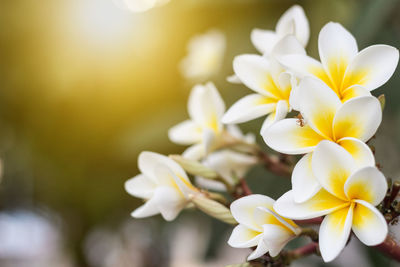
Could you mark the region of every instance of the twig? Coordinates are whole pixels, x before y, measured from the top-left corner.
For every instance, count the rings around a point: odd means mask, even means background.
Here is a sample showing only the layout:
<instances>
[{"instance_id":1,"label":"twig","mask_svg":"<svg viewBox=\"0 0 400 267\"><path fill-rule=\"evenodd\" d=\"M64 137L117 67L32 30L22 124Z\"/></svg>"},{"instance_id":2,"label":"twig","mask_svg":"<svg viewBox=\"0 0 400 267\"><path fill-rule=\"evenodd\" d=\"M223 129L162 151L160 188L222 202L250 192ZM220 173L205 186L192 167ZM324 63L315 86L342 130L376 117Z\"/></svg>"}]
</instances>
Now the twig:
<instances>
[{"instance_id":1,"label":"twig","mask_svg":"<svg viewBox=\"0 0 400 267\"><path fill-rule=\"evenodd\" d=\"M378 249L378 250L395 260L400 262L400 247L389 235L384 242L381 244L374 247Z\"/></svg>"},{"instance_id":2,"label":"twig","mask_svg":"<svg viewBox=\"0 0 400 267\"><path fill-rule=\"evenodd\" d=\"M312 242L304 246L291 251L287 252L287 256L290 260L291 261L307 256L313 254L318 254L319 252L319 246L317 242Z\"/></svg>"},{"instance_id":3,"label":"twig","mask_svg":"<svg viewBox=\"0 0 400 267\"><path fill-rule=\"evenodd\" d=\"M288 163L282 160L278 157L273 155L270 155L260 150L258 153L258 156L266 168L271 172L280 176L289 176L290 178L293 168L287 164Z\"/></svg>"},{"instance_id":4,"label":"twig","mask_svg":"<svg viewBox=\"0 0 400 267\"><path fill-rule=\"evenodd\" d=\"M294 222L298 224L308 225L309 224L321 224L323 220L323 217L319 217L315 218L302 220L295 220Z\"/></svg>"}]
</instances>

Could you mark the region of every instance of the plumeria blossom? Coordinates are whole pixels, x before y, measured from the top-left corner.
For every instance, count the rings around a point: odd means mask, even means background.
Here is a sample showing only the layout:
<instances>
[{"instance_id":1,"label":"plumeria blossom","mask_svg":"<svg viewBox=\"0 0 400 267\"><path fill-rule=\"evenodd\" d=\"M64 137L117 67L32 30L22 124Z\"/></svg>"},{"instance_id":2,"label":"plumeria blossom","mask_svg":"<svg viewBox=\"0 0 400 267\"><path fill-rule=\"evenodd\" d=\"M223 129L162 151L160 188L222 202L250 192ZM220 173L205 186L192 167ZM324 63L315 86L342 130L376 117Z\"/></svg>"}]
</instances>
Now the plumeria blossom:
<instances>
[{"instance_id":1,"label":"plumeria blossom","mask_svg":"<svg viewBox=\"0 0 400 267\"><path fill-rule=\"evenodd\" d=\"M252 260L262 256L263 255L268 252L272 257L277 256L286 244L300 233L300 228L291 220L281 217L274 211L273 206L275 201L269 197L255 194L240 198L232 203L230 208L233 216L239 224L234 229L229 239L228 244L233 247L238 248L245 248L256 247L256 249L249 255L248 260Z\"/></svg>"},{"instance_id":2,"label":"plumeria blossom","mask_svg":"<svg viewBox=\"0 0 400 267\"><path fill-rule=\"evenodd\" d=\"M251 33L251 40L253 44L260 53L265 54L269 54L273 49L277 43L287 35L294 35L304 48L307 44L309 39L309 25L308 20L302 7L297 5L295 5L290 8L281 16L276 25L275 31L268 30L254 29Z\"/></svg>"},{"instance_id":3,"label":"plumeria blossom","mask_svg":"<svg viewBox=\"0 0 400 267\"><path fill-rule=\"evenodd\" d=\"M251 33L251 40L256 49L265 57L275 57L274 52L277 48L282 47L281 41L286 37L290 35L296 39L301 47L306 47L309 39L309 23L302 7L297 5L294 5L285 12L277 22L275 31L258 29L253 29ZM233 83L242 83L242 80L238 74L235 74L228 77L226 81ZM291 54L295 51L287 50L286 54Z\"/></svg>"},{"instance_id":4,"label":"plumeria blossom","mask_svg":"<svg viewBox=\"0 0 400 267\"><path fill-rule=\"evenodd\" d=\"M306 55L287 55L280 58L280 62L284 64L289 69L301 77L310 75L318 78L327 84L338 96L343 102L355 97L360 96L368 95L370 91L375 89L387 82L394 72L398 63L399 53L397 49L391 46L385 45L372 45L358 52L357 42L354 37L343 26L338 23L330 22L323 27L319 34L318 45L321 62L318 61Z\"/></svg>"},{"instance_id":5,"label":"plumeria blossom","mask_svg":"<svg viewBox=\"0 0 400 267\"><path fill-rule=\"evenodd\" d=\"M339 98L326 84L319 80L311 77L305 77L301 82L293 97L299 106L303 119L290 118L279 121L261 133L267 145L276 151L287 154L306 154L296 165L292 175L292 183L296 201L301 202L307 200L320 190L320 185L312 174L313 172L311 167L312 153L317 145L323 140L333 141L347 150L353 157L358 166L374 166L375 162L373 154L365 142L373 136L380 124L382 117L382 112L379 101L374 96L366 96L358 97L342 103Z\"/></svg>"},{"instance_id":6,"label":"plumeria blossom","mask_svg":"<svg viewBox=\"0 0 400 267\"><path fill-rule=\"evenodd\" d=\"M169 2L171 0L113 0L117 3L116 4L133 12L137 13L146 11L156 7L161 6Z\"/></svg>"},{"instance_id":7,"label":"plumeria blossom","mask_svg":"<svg viewBox=\"0 0 400 267\"><path fill-rule=\"evenodd\" d=\"M178 214L190 203L190 196L199 193L198 189L192 185L185 172L176 162L169 158L160 154L151 152L143 152L139 155L138 162L138 167L142 173L132 178L125 183L125 188L128 193L136 197L145 199L146 203L135 210L131 215L136 218L142 218L152 216L161 213L164 219L168 221L175 219Z\"/></svg>"},{"instance_id":8,"label":"plumeria blossom","mask_svg":"<svg viewBox=\"0 0 400 267\"><path fill-rule=\"evenodd\" d=\"M256 93L247 95L235 103L226 113L222 119L223 123L242 123L269 114L263 124L262 129L266 128L275 122L286 117L286 115L290 110L289 99L292 87L295 82L294 77L282 67L280 63L273 57L268 57L247 54L238 56L234 59L233 66L236 75L244 84ZM288 35L281 40L271 54L274 56L290 53L294 53L305 54L305 50L293 35Z\"/></svg>"},{"instance_id":9,"label":"plumeria blossom","mask_svg":"<svg viewBox=\"0 0 400 267\"><path fill-rule=\"evenodd\" d=\"M257 157L243 153L241 153L227 149L214 152L207 156L202 162L203 165L212 169L218 173L220 177L233 186L237 180L244 177L244 176L251 167L258 163ZM196 177L196 183L199 187L212 190L219 191L226 191L226 186L222 183L217 181L204 178L199 176L200 177Z\"/></svg>"},{"instance_id":10,"label":"plumeria blossom","mask_svg":"<svg viewBox=\"0 0 400 267\"><path fill-rule=\"evenodd\" d=\"M226 47L226 37L221 31L213 29L203 34L194 36L189 42L188 47L188 54L181 62L180 69L184 77L188 79L199 80L207 79L218 73L222 65Z\"/></svg>"},{"instance_id":11,"label":"plumeria blossom","mask_svg":"<svg viewBox=\"0 0 400 267\"><path fill-rule=\"evenodd\" d=\"M178 144L187 145L192 145L196 144L204 149L205 153L208 153L217 142L219 138L224 132L224 128L221 119L225 111L225 104L213 83L210 82L205 85L196 85L192 90L188 102L188 111L190 119L178 124L170 129L168 133L170 140Z\"/></svg>"},{"instance_id":12,"label":"plumeria blossom","mask_svg":"<svg viewBox=\"0 0 400 267\"><path fill-rule=\"evenodd\" d=\"M322 141L315 151L312 160L312 166L315 176L323 188L315 196L303 203L295 203L294 198L294 191L289 191L276 201L274 208L281 215L293 219L308 219L326 215L320 227L319 234L319 247L324 261L328 262L336 258L345 246L351 231L365 244L371 246L378 245L384 241L388 232L387 224L383 216L375 207L384 199L387 189L386 179L378 169L370 166L358 168L353 158L346 150L330 141Z\"/></svg>"}]
</instances>

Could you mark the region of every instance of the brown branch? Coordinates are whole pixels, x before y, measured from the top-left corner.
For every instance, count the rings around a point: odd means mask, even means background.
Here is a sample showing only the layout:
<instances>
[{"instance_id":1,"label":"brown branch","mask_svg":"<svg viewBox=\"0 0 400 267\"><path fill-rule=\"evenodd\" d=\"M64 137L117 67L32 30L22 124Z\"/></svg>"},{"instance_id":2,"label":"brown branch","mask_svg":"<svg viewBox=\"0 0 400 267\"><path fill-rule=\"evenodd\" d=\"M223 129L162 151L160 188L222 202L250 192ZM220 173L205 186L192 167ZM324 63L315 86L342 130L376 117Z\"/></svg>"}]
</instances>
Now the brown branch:
<instances>
[{"instance_id":1,"label":"brown branch","mask_svg":"<svg viewBox=\"0 0 400 267\"><path fill-rule=\"evenodd\" d=\"M233 193L233 197L236 199L253 194L247 183L245 179L242 178L238 183L234 192Z\"/></svg>"},{"instance_id":2,"label":"brown branch","mask_svg":"<svg viewBox=\"0 0 400 267\"><path fill-rule=\"evenodd\" d=\"M309 224L321 224L323 220L323 217L316 217L316 218L301 220L294 220L295 223L300 224L306 225Z\"/></svg>"},{"instance_id":3,"label":"brown branch","mask_svg":"<svg viewBox=\"0 0 400 267\"><path fill-rule=\"evenodd\" d=\"M374 247L378 249L378 250L395 260L400 262L400 247L389 235L384 242L381 244Z\"/></svg>"},{"instance_id":4,"label":"brown branch","mask_svg":"<svg viewBox=\"0 0 400 267\"><path fill-rule=\"evenodd\" d=\"M277 175L282 176L291 176L293 168L285 161L276 156L272 155L270 155L262 151L259 151L258 156L265 167L271 172Z\"/></svg>"},{"instance_id":5,"label":"brown branch","mask_svg":"<svg viewBox=\"0 0 400 267\"><path fill-rule=\"evenodd\" d=\"M291 261L307 256L313 254L319 254L319 246L317 242L312 242L308 244L299 248L295 249L291 251L287 252L287 256L290 260Z\"/></svg>"}]
</instances>

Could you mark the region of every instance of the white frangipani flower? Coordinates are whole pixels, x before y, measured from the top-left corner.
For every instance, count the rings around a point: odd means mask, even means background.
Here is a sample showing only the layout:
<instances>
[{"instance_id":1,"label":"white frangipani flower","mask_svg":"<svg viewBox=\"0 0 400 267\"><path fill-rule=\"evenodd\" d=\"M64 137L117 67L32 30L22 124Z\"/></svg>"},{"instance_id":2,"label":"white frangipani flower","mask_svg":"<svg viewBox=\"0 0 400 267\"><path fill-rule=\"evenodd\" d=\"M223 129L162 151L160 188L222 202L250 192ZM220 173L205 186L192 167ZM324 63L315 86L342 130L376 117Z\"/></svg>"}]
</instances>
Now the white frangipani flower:
<instances>
[{"instance_id":1,"label":"white frangipani flower","mask_svg":"<svg viewBox=\"0 0 400 267\"><path fill-rule=\"evenodd\" d=\"M280 62L297 75L301 77L308 76L313 76L318 78L327 84L338 96L340 100L344 102L354 97L368 95L370 91L375 89L387 82L394 72L398 63L399 53L397 49L391 46L385 45L374 45L366 48L359 52L355 38L344 27L338 23L330 22L322 28L319 35L318 46L321 63L318 61L306 55L288 55L280 57Z\"/></svg>"},{"instance_id":2,"label":"white frangipani flower","mask_svg":"<svg viewBox=\"0 0 400 267\"><path fill-rule=\"evenodd\" d=\"M290 118L279 121L261 133L267 145L276 151L287 154L306 154L296 165L292 175L292 184L296 202L302 202L308 199L318 192L321 187L314 175L311 167L312 153L317 145L323 140L333 141L347 150L353 157L358 166L375 166L375 160L373 154L365 142L373 136L380 124L382 117L382 110L379 102L374 96L366 96L358 97L342 103L339 98L326 84L319 80L311 77L305 77L301 82L294 95L295 101L299 106L303 119Z\"/></svg>"},{"instance_id":3,"label":"white frangipani flower","mask_svg":"<svg viewBox=\"0 0 400 267\"><path fill-rule=\"evenodd\" d=\"M139 155L138 162L138 167L142 173L132 178L125 183L125 188L128 193L134 196L147 200L146 203L132 212L132 216L136 218L142 218L152 216L160 213L166 221L170 221L176 218L180 211L187 206L190 201L190 196L199 192L191 183L182 167L171 159L158 153L148 152L143 152Z\"/></svg>"},{"instance_id":4,"label":"white frangipani flower","mask_svg":"<svg viewBox=\"0 0 400 267\"><path fill-rule=\"evenodd\" d=\"M321 225L319 233L319 245L322 256L325 262L333 261L345 246L352 230L361 242L370 246L378 245L384 241L388 232L387 224L383 216L375 207L384 199L387 189L387 183L385 177L377 168L369 166L357 169L354 159L346 150L330 141L322 141L315 150L312 161L312 167L315 175L322 187L320 191L310 199L303 203L295 203L294 198L294 191L289 191L276 201L274 208L281 215L293 219L308 219L326 215Z\"/></svg>"},{"instance_id":5,"label":"white frangipani flower","mask_svg":"<svg viewBox=\"0 0 400 267\"><path fill-rule=\"evenodd\" d=\"M188 54L181 62L180 69L184 77L188 79L199 80L205 80L218 73L222 65L226 47L226 37L221 31L213 29L203 34L194 36L189 42L188 47Z\"/></svg>"},{"instance_id":6,"label":"white frangipani flower","mask_svg":"<svg viewBox=\"0 0 400 267\"><path fill-rule=\"evenodd\" d=\"M251 167L258 163L257 157L250 155L233 151L231 150L226 149L214 152L207 156L202 162L203 165L212 169L218 173L226 182L233 186L237 179L242 179L243 177ZM198 176L196 179L196 183L199 187L212 190L219 191L226 191L226 187L223 183L213 180L208 179Z\"/></svg>"},{"instance_id":7,"label":"white frangipani flower","mask_svg":"<svg viewBox=\"0 0 400 267\"><path fill-rule=\"evenodd\" d=\"M274 48L277 43L282 39L288 35L294 35L304 48L307 44L309 39L309 24L306 16L302 7L297 5L295 5L290 8L281 16L276 25L275 31L268 30L254 29L251 33L251 40L253 44L260 53L265 54L269 54Z\"/></svg>"},{"instance_id":8,"label":"white frangipani flower","mask_svg":"<svg viewBox=\"0 0 400 267\"><path fill-rule=\"evenodd\" d=\"M286 114L290 111L289 98L294 81L294 77L282 67L275 58L283 54L294 53L305 54L305 50L299 43L293 35L288 35L279 42L274 50L271 57L266 57L258 55L242 55L238 56L234 59L233 66L236 75L244 84L255 92L255 94L251 94L244 97L235 103L226 113L222 119L223 123L242 123L269 114L264 123L262 129L266 128L275 122L286 117Z\"/></svg>"},{"instance_id":9,"label":"white frangipani flower","mask_svg":"<svg viewBox=\"0 0 400 267\"><path fill-rule=\"evenodd\" d=\"M114 0L116 4L131 11L136 13L143 12L148 10L165 4L169 2L171 0Z\"/></svg>"},{"instance_id":10,"label":"white frangipani flower","mask_svg":"<svg viewBox=\"0 0 400 267\"><path fill-rule=\"evenodd\" d=\"M188 149L196 150L196 154L209 153L217 144L225 130L221 122L221 118L225 111L225 106L224 102L213 83L210 82L205 85L197 85L193 88L188 101L188 111L190 119L178 124L170 129L168 133L170 140L175 143L185 145L195 145Z\"/></svg>"},{"instance_id":11,"label":"white frangipani flower","mask_svg":"<svg viewBox=\"0 0 400 267\"><path fill-rule=\"evenodd\" d=\"M277 256L286 244L300 233L300 228L291 220L281 217L274 211L273 206L275 201L267 196L254 194L244 197L234 201L231 205L231 210L233 217L238 221L239 225L235 227L228 241L229 245L236 248L245 248L256 247L256 249L249 255L248 260L252 260L262 256L263 255L268 252L272 257Z\"/></svg>"}]
</instances>

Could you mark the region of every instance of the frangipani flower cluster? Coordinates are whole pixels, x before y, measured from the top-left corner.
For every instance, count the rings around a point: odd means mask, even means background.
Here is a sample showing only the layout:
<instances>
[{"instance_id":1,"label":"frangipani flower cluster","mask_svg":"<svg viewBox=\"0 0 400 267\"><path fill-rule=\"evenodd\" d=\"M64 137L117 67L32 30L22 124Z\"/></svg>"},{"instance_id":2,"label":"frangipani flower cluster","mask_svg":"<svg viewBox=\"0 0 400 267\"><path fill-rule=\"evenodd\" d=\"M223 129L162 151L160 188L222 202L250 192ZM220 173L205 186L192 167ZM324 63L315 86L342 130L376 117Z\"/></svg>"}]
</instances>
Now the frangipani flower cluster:
<instances>
[{"instance_id":1,"label":"frangipani flower cluster","mask_svg":"<svg viewBox=\"0 0 400 267\"><path fill-rule=\"evenodd\" d=\"M228 242L233 248L254 248L247 260L272 263L288 242L300 235L309 235L313 241L304 249L282 253L281 257L286 263L319 250L324 261L329 262L336 258L345 246L352 231L363 244L374 246L384 242L388 235L387 216L388 209L376 207L383 202L382 207L390 207L395 196L386 196L400 191L390 189L385 177L376 166L375 156L367 142L375 135L382 121L382 102L369 92L387 82L396 69L399 57L398 49L387 45L372 45L359 52L355 38L340 24L329 22L320 30L318 42L320 62L308 56L305 50L309 37L309 24L303 9L296 5L285 12L278 22L275 31L254 29L251 35L252 43L262 55L246 54L235 57L233 61L234 76L230 77L230 81L238 81L255 92L236 102L226 111L224 102L213 82L195 85L190 94L188 104L189 119L171 128L168 133L170 140L178 144L189 146L181 156L174 155L170 158L145 151L139 158L139 167L143 174L136 176L127 182L126 189L131 194L148 201L132 213L133 217L145 217L160 213L167 220L173 220L180 211L191 203L202 211L225 222L236 224ZM251 193L244 178L251 167L260 162L274 174L291 176L292 188L275 201L267 196ZM263 116L267 116L260 128L260 134L268 147L282 154L303 156L292 166L286 155L270 155L257 145L253 134L244 135L235 124L249 121ZM318 223L323 215L319 235L313 230L301 227L303 219ZM226 193L236 200L229 204ZM196 187L192 185L191 179L196 179ZM225 195L211 191L223 191Z\"/></svg>"}]
</instances>

